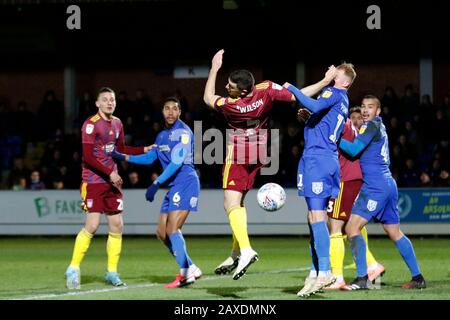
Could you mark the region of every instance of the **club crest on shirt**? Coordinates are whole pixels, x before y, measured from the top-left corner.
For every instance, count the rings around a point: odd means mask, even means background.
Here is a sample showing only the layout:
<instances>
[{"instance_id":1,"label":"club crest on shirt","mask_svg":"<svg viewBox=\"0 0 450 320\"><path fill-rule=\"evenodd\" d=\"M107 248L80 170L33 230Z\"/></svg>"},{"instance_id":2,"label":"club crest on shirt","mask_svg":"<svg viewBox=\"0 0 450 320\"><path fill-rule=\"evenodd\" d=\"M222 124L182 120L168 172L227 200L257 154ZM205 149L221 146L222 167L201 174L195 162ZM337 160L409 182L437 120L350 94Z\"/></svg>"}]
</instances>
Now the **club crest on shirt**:
<instances>
[{"instance_id":1,"label":"club crest on shirt","mask_svg":"<svg viewBox=\"0 0 450 320\"><path fill-rule=\"evenodd\" d=\"M371 212L375 211L375 210L377 206L377 201L371 200L369 198L367 205L367 209Z\"/></svg>"},{"instance_id":2,"label":"club crest on shirt","mask_svg":"<svg viewBox=\"0 0 450 320\"><path fill-rule=\"evenodd\" d=\"M87 134L91 134L92 133L94 129L94 125L92 124L87 124L86 128L86 132Z\"/></svg>"},{"instance_id":3,"label":"club crest on shirt","mask_svg":"<svg viewBox=\"0 0 450 320\"><path fill-rule=\"evenodd\" d=\"M323 182L312 182L312 189L313 193L317 194L317 195L321 193L322 193L323 189Z\"/></svg>"},{"instance_id":4,"label":"club crest on shirt","mask_svg":"<svg viewBox=\"0 0 450 320\"><path fill-rule=\"evenodd\" d=\"M363 124L360 129L359 132L359 134L363 134L365 131L367 127L367 125L365 124Z\"/></svg>"},{"instance_id":5,"label":"club crest on shirt","mask_svg":"<svg viewBox=\"0 0 450 320\"><path fill-rule=\"evenodd\" d=\"M191 197L190 202L190 207L195 207L197 206L198 198L196 197Z\"/></svg>"}]
</instances>

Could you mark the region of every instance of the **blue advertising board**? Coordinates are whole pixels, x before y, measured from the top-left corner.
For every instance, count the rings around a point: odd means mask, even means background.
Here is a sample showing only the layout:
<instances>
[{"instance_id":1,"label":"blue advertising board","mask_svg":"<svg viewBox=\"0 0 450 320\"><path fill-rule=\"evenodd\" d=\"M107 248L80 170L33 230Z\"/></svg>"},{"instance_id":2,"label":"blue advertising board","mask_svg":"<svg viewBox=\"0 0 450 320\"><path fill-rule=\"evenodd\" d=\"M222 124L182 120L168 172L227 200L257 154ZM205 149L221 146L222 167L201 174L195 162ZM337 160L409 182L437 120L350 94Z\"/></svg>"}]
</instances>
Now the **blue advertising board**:
<instances>
[{"instance_id":1,"label":"blue advertising board","mask_svg":"<svg viewBox=\"0 0 450 320\"><path fill-rule=\"evenodd\" d=\"M431 188L405 189L400 188L399 193L398 206L401 222L450 222L450 189Z\"/></svg>"}]
</instances>

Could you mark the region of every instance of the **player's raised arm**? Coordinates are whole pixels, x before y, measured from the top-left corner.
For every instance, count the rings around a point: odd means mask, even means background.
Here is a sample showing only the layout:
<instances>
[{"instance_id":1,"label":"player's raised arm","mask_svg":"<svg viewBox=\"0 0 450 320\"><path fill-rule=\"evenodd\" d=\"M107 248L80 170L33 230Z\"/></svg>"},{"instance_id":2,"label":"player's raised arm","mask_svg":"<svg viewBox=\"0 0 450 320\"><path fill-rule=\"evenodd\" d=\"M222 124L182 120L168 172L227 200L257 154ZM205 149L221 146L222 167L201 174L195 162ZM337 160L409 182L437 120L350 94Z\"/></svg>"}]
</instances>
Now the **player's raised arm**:
<instances>
[{"instance_id":1,"label":"player's raised arm","mask_svg":"<svg viewBox=\"0 0 450 320\"><path fill-rule=\"evenodd\" d=\"M152 148L151 150L146 153L138 155L130 155L121 153L114 149L111 155L115 159L122 161L126 161L135 164L145 165L149 165L153 163L157 158L157 156L156 149Z\"/></svg>"},{"instance_id":2,"label":"player's raised arm","mask_svg":"<svg viewBox=\"0 0 450 320\"><path fill-rule=\"evenodd\" d=\"M222 62L224 50L220 49L214 56L212 60L212 64L211 69L209 73L208 79L205 86L204 96L203 98L205 103L212 108L214 108L214 102L221 97L215 94L215 86L216 82L217 74L222 65Z\"/></svg>"},{"instance_id":3,"label":"player's raised arm","mask_svg":"<svg viewBox=\"0 0 450 320\"><path fill-rule=\"evenodd\" d=\"M333 81L336 75L337 68L333 65L332 64L328 69L323 79L316 83L312 85L305 87L300 90L303 94L309 97L311 97L317 94L318 93Z\"/></svg>"},{"instance_id":4,"label":"player's raised arm","mask_svg":"<svg viewBox=\"0 0 450 320\"><path fill-rule=\"evenodd\" d=\"M352 157L354 157L361 153L370 143L373 139L379 130L372 120L367 123L367 126L362 134L358 135L356 139L352 142L344 139L341 139L339 146L340 149Z\"/></svg>"}]
</instances>

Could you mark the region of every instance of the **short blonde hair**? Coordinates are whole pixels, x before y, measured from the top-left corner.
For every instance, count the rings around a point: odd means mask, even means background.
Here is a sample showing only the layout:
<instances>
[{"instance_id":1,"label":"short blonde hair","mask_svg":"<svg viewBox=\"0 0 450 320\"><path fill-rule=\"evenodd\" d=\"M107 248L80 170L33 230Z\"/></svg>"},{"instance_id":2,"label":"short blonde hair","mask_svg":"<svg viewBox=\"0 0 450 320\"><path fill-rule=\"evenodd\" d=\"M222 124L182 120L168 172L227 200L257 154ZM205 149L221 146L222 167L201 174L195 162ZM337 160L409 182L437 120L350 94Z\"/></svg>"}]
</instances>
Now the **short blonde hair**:
<instances>
[{"instance_id":1,"label":"short blonde hair","mask_svg":"<svg viewBox=\"0 0 450 320\"><path fill-rule=\"evenodd\" d=\"M343 70L346 76L348 76L351 80L352 83L356 77L356 72L353 64L344 62L338 66L337 67L336 69L341 70Z\"/></svg>"}]
</instances>

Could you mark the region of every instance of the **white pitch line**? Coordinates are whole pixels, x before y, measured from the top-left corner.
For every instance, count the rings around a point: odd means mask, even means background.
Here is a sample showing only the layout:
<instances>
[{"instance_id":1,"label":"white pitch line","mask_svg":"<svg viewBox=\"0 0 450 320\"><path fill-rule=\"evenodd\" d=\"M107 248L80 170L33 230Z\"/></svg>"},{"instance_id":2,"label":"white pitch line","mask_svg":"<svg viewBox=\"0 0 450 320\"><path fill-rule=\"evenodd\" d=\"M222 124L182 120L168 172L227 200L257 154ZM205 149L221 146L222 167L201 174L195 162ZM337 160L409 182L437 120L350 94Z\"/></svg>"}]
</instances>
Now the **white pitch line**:
<instances>
[{"instance_id":1,"label":"white pitch line","mask_svg":"<svg viewBox=\"0 0 450 320\"><path fill-rule=\"evenodd\" d=\"M47 299L64 297L71 296L78 296L90 294L102 293L134 289L147 288L158 286L163 286L159 283L147 283L149 284L132 285L124 287L111 288L103 289L94 289L83 291L73 291L65 293L59 294L41 294L20 298L8 299L11 300L28 300ZM274 274L278 274L296 272L307 271L311 268L298 268L294 269L290 269L278 270L263 272L258 272L254 273L246 274L246 276L255 275ZM221 276L216 276L202 277L200 281L208 281L227 278L227 275L223 275Z\"/></svg>"}]
</instances>

